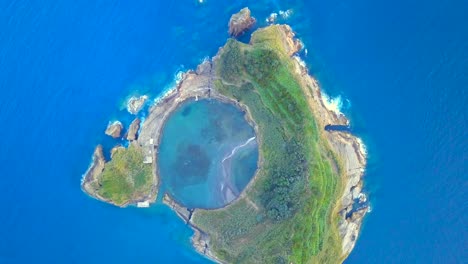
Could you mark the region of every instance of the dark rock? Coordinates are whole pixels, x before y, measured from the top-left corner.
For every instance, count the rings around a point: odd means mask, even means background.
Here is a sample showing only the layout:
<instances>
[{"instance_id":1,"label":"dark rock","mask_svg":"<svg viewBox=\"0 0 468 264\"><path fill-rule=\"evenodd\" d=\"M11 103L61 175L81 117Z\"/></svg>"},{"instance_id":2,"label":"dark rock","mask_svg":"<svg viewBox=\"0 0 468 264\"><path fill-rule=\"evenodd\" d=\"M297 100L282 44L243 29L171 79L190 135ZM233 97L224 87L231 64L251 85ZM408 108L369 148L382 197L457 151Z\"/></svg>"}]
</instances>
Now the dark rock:
<instances>
[{"instance_id":1,"label":"dark rock","mask_svg":"<svg viewBox=\"0 0 468 264\"><path fill-rule=\"evenodd\" d=\"M229 34L234 37L237 37L241 35L246 31L250 29L255 23L256 22L255 18L251 17L251 13L249 9L247 8L243 8L237 13L231 16L229 23Z\"/></svg>"},{"instance_id":2,"label":"dark rock","mask_svg":"<svg viewBox=\"0 0 468 264\"><path fill-rule=\"evenodd\" d=\"M135 115L142 109L146 102L148 98L148 96L144 95L143 96L137 97L132 97L128 100L127 105L127 111L132 114Z\"/></svg>"},{"instance_id":3,"label":"dark rock","mask_svg":"<svg viewBox=\"0 0 468 264\"><path fill-rule=\"evenodd\" d=\"M123 131L123 126L121 122L117 121L114 122L108 125L107 130L106 128L105 134L110 136L114 138L119 138L121 135L122 129Z\"/></svg>"},{"instance_id":4,"label":"dark rock","mask_svg":"<svg viewBox=\"0 0 468 264\"><path fill-rule=\"evenodd\" d=\"M138 135L138 131L140 127L141 121L139 118L136 118L130 125L128 130L127 137L126 135L127 140L132 141L136 140Z\"/></svg>"}]
</instances>

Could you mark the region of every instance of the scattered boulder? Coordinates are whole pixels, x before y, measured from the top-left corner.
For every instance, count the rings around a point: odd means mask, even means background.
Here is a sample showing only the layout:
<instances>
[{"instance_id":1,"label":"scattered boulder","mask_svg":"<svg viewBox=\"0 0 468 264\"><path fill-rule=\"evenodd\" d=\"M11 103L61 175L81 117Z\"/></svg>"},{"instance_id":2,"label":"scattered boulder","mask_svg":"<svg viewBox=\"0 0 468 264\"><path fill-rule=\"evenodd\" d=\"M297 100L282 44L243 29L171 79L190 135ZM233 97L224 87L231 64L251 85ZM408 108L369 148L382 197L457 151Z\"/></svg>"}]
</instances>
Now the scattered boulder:
<instances>
[{"instance_id":1,"label":"scattered boulder","mask_svg":"<svg viewBox=\"0 0 468 264\"><path fill-rule=\"evenodd\" d=\"M123 129L123 126L121 122L117 121L114 122L109 124L105 132L105 134L114 138L117 138L121 137L121 133Z\"/></svg>"},{"instance_id":2,"label":"scattered boulder","mask_svg":"<svg viewBox=\"0 0 468 264\"><path fill-rule=\"evenodd\" d=\"M127 105L127 111L132 114L135 115L142 109L146 102L148 98L148 96L144 95L143 96L137 97L132 97L128 100Z\"/></svg>"},{"instance_id":3,"label":"scattered boulder","mask_svg":"<svg viewBox=\"0 0 468 264\"><path fill-rule=\"evenodd\" d=\"M246 31L250 29L255 23L256 22L255 18L251 17L251 13L249 9L247 7L242 9L237 13L231 16L229 23L229 34L234 37L237 37L241 35Z\"/></svg>"},{"instance_id":4,"label":"scattered boulder","mask_svg":"<svg viewBox=\"0 0 468 264\"><path fill-rule=\"evenodd\" d=\"M126 138L127 140L132 141L136 140L138 135L137 134L139 130L141 122L142 121L138 118L137 118L130 124Z\"/></svg>"}]
</instances>

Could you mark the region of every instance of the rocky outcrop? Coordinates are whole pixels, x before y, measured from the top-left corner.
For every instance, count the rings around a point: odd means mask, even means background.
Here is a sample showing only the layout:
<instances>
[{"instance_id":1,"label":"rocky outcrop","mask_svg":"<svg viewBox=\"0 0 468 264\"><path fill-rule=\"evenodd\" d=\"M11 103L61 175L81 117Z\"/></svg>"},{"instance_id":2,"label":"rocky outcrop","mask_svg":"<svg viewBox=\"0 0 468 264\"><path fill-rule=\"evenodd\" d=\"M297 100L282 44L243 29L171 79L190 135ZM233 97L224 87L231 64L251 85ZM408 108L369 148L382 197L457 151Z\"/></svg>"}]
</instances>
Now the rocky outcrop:
<instances>
[{"instance_id":1,"label":"rocky outcrop","mask_svg":"<svg viewBox=\"0 0 468 264\"><path fill-rule=\"evenodd\" d=\"M142 95L144 96L136 97L132 97L128 100L127 105L127 111L132 114L135 115L142 109L146 102L148 98L146 95Z\"/></svg>"},{"instance_id":2,"label":"rocky outcrop","mask_svg":"<svg viewBox=\"0 0 468 264\"><path fill-rule=\"evenodd\" d=\"M123 126L121 122L117 121L114 122L109 124L105 132L105 134L114 138L119 138L121 137L121 133L123 129Z\"/></svg>"},{"instance_id":3,"label":"rocky outcrop","mask_svg":"<svg viewBox=\"0 0 468 264\"><path fill-rule=\"evenodd\" d=\"M237 13L231 16L229 23L229 34L234 37L237 37L241 35L246 31L250 29L255 23L256 22L255 18L251 17L251 13L249 9L247 8L243 8Z\"/></svg>"},{"instance_id":4,"label":"rocky outcrop","mask_svg":"<svg viewBox=\"0 0 468 264\"><path fill-rule=\"evenodd\" d=\"M126 139L130 141L132 141L136 140L138 135L137 136L140 126L141 120L138 118L136 118L130 125L127 134Z\"/></svg>"},{"instance_id":5,"label":"rocky outcrop","mask_svg":"<svg viewBox=\"0 0 468 264\"><path fill-rule=\"evenodd\" d=\"M342 211L342 218L340 221L340 225L339 231L342 236L342 250L346 255L350 253L354 247L359 234L363 219L365 215L370 209L366 206L365 206L353 212L347 213L346 211Z\"/></svg>"},{"instance_id":6,"label":"rocky outcrop","mask_svg":"<svg viewBox=\"0 0 468 264\"><path fill-rule=\"evenodd\" d=\"M342 241L342 252L344 259L348 256L352 250L356 242L365 214L369 211L369 207L366 195L362 191L362 178L365 171L367 156L365 146L359 138L351 134L337 131L332 132L328 132L324 129L321 134L328 143L339 161L334 164L337 173L342 174L344 186L341 202L338 206L337 211L339 212L340 220L338 228ZM350 121L340 112L335 109L328 107L324 101L326 100L316 80L310 76L304 62L295 55L302 47L299 40L295 39L294 34L289 26L278 26L285 34L284 41L287 48L286 50L289 55L293 56L298 77L305 95L319 127L324 127L328 124L334 124L348 126Z\"/></svg>"},{"instance_id":7,"label":"rocky outcrop","mask_svg":"<svg viewBox=\"0 0 468 264\"><path fill-rule=\"evenodd\" d=\"M86 192L91 193L95 193L99 185L98 180L99 177L103 171L105 166L106 161L104 157L103 151L103 147L100 145L98 145L95 150L93 155L92 162L89 168L85 174L83 179L82 186L82 187Z\"/></svg>"}]
</instances>

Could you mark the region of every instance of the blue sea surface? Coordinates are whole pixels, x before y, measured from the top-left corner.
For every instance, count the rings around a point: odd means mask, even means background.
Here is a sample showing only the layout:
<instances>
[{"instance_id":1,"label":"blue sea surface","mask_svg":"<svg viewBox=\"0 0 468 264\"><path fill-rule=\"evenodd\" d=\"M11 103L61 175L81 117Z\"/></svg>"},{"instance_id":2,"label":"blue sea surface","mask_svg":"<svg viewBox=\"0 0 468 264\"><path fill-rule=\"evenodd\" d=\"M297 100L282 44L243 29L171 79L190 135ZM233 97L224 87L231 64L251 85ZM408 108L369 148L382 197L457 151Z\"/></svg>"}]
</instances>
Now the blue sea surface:
<instances>
[{"instance_id":1,"label":"blue sea surface","mask_svg":"<svg viewBox=\"0 0 468 264\"><path fill-rule=\"evenodd\" d=\"M209 263L190 247L191 230L167 207L159 205L146 209L129 208L121 209L90 198L80 190L80 181L89 164L95 144L110 141L103 133L109 120L120 119L127 125L131 119L123 106L128 95L146 93L156 97L173 84L176 72L193 68L206 57L214 55L227 38L227 23L230 15L246 5L250 7L260 26L266 25L265 19L271 12L292 9L290 17L278 16L278 22L290 24L304 43L303 58L325 91L332 97L341 96L343 110L351 119L353 132L362 137L368 148L369 160L365 180L373 210L366 218L356 246L346 263L465 263L468 258L467 161L468 141L467 107L468 67L468 2L460 0L373 1L369 0L343 1L294 0L290 1L148 1L14 1L0 1L0 137L3 141L0 151L1 172L0 195L0 263Z\"/></svg>"}]
</instances>

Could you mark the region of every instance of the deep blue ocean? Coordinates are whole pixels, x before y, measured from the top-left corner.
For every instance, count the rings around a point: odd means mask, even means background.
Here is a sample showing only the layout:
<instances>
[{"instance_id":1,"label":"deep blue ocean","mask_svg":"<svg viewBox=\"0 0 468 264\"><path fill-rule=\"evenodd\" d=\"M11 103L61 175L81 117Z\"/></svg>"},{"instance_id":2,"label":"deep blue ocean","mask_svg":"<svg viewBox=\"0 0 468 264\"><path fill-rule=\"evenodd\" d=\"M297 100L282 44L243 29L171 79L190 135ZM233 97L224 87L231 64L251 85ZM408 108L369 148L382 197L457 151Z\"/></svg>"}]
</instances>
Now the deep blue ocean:
<instances>
[{"instance_id":1,"label":"deep blue ocean","mask_svg":"<svg viewBox=\"0 0 468 264\"><path fill-rule=\"evenodd\" d=\"M466 263L468 259L468 135L467 108L468 68L468 2L460 0L438 1L434 0L386 1L359 0L353 1L222 1L206 0L202 3L195 0L175 1L2 1L0 5L0 136L2 143L0 149L0 263L207 263L191 249L189 238L193 232L169 209L160 204L148 209L120 209L88 197L80 190L80 181L90 162L95 145L107 140L103 132L108 122L116 118L128 120L128 115L123 107L126 97L133 93L148 93L154 97L170 86L177 72L195 67L205 57L214 55L227 38L227 23L230 15L248 5L261 27L269 13L292 9L291 17L277 21L290 24L304 43L308 51L304 58L312 73L331 97L341 96L344 111L352 120L352 128L368 145L369 161L365 180L373 211L367 216L358 243L346 263Z\"/></svg>"}]
</instances>

